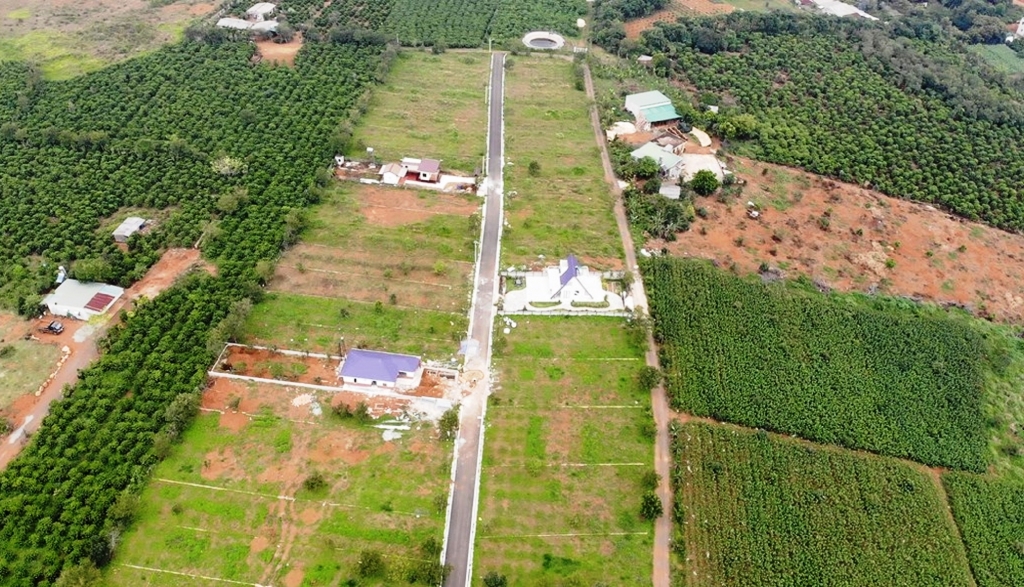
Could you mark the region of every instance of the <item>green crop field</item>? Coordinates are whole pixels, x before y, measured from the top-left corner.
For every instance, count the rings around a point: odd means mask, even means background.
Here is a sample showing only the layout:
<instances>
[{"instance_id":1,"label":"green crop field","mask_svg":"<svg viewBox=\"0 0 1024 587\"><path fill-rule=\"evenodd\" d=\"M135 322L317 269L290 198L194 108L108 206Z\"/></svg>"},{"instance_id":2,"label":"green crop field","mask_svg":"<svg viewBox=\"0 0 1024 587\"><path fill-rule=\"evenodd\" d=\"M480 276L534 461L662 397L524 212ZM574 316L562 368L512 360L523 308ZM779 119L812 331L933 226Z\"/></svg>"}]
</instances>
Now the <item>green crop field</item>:
<instances>
[{"instance_id":1,"label":"green crop field","mask_svg":"<svg viewBox=\"0 0 1024 587\"><path fill-rule=\"evenodd\" d=\"M951 472L942 476L952 509L960 529L977 585L981 587L999 587L1024 584L1024 487L1019 480L986 478L967 473Z\"/></svg>"},{"instance_id":2,"label":"green crop field","mask_svg":"<svg viewBox=\"0 0 1024 587\"><path fill-rule=\"evenodd\" d=\"M794 284L763 285L757 278L743 280L700 261L656 257L645 264L644 273L656 326L657 339L661 340L670 396L675 406L700 415L802 436L809 439L911 459L928 464L975 470L985 468L986 440L982 406L985 346L982 337L965 323L908 302L849 295L823 295Z\"/></svg>"},{"instance_id":3,"label":"green crop field","mask_svg":"<svg viewBox=\"0 0 1024 587\"><path fill-rule=\"evenodd\" d=\"M688 423L677 431L673 444L675 467L673 477L677 498L675 531L685 546L685 564L678 573L693 577L693 585L752 587L775 585L831 585L835 587L861 585L966 586L972 584L966 556L935 484L919 469L887 458L854 454L841 449L821 448L767 434L714 425Z\"/></svg>"},{"instance_id":4,"label":"green crop field","mask_svg":"<svg viewBox=\"0 0 1024 587\"><path fill-rule=\"evenodd\" d=\"M613 196L604 180L599 150L589 121L588 102L583 92L574 88L573 65L562 59L543 57L508 57L513 64L508 70L506 78L506 144L505 193L508 200L506 210L510 225L505 231L502 252L504 265L536 263L540 254L552 260L572 253L601 268L621 264L622 251L612 210ZM534 173L529 170L533 160L539 166Z\"/></svg>"},{"instance_id":5,"label":"green crop field","mask_svg":"<svg viewBox=\"0 0 1024 587\"><path fill-rule=\"evenodd\" d=\"M440 55L408 51L402 53L393 65L386 84L374 90L370 108L357 127L352 155L363 158L366 146L374 148L376 156L383 161L395 161L405 157L441 159L443 168L470 173L481 167L485 152L487 127L486 104L490 62L489 55L484 53L447 53Z\"/></svg>"},{"instance_id":6,"label":"green crop field","mask_svg":"<svg viewBox=\"0 0 1024 587\"><path fill-rule=\"evenodd\" d=\"M336 585L351 578L363 585L392 585L405 582L420 561L437 561L436 547L442 540L444 521L443 499L448 486L449 447L439 442L432 425L417 425L398 440L384 443L379 429L325 413L311 421L292 421L290 401L296 392L274 386L259 392L283 397L261 407L241 430L220 425L218 413L201 415L153 473L153 480L141 495L136 524L121 538L116 557L105 576L107 586L165 585L169 587L195 581L170 572L206 577L195 584L223 583L216 579L268 585ZM381 577L361 577L356 562L367 549L381 553L387 568ZM326 483L322 489L308 490L303 482L315 472L322 474ZM240 396L252 393L239 383Z\"/></svg>"},{"instance_id":7,"label":"green crop field","mask_svg":"<svg viewBox=\"0 0 1024 587\"><path fill-rule=\"evenodd\" d=\"M489 403L474 565L475 585L490 571L505 575L511 585L579 584L650 585L652 526L639 517L643 475L652 469L652 423L647 392L637 390L636 373L643 364L640 352L630 344L622 320L603 318L532 318L520 320L516 329L498 339L496 346L499 388Z\"/></svg>"},{"instance_id":8,"label":"green crop field","mask_svg":"<svg viewBox=\"0 0 1024 587\"><path fill-rule=\"evenodd\" d=\"M1004 44L996 45L969 45L968 49L972 52L980 56L990 65L996 69L1008 74L1017 74L1024 73L1024 60L1014 51Z\"/></svg>"}]
</instances>

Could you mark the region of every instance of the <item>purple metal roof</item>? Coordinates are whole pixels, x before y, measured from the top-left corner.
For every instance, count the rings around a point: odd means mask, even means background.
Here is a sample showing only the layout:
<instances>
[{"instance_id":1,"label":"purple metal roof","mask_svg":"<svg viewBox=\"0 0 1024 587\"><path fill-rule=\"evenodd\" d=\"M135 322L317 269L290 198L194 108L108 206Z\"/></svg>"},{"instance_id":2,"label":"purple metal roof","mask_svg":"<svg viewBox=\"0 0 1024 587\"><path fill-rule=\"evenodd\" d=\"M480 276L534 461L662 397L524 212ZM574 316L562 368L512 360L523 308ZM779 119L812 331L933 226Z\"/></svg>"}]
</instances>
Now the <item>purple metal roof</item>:
<instances>
[{"instance_id":1,"label":"purple metal roof","mask_svg":"<svg viewBox=\"0 0 1024 587\"><path fill-rule=\"evenodd\" d=\"M424 173L435 173L439 172L440 166L440 161L431 159L422 159L418 167L418 171Z\"/></svg>"},{"instance_id":2,"label":"purple metal roof","mask_svg":"<svg viewBox=\"0 0 1024 587\"><path fill-rule=\"evenodd\" d=\"M352 377L377 381L397 381L400 372L413 372L420 368L420 357L361 349L352 349L348 353L340 371L341 377Z\"/></svg>"},{"instance_id":3,"label":"purple metal roof","mask_svg":"<svg viewBox=\"0 0 1024 587\"><path fill-rule=\"evenodd\" d=\"M569 254L567 258L567 267L560 277L560 285L563 287L578 274L578 263L576 258L573 254Z\"/></svg>"}]
</instances>

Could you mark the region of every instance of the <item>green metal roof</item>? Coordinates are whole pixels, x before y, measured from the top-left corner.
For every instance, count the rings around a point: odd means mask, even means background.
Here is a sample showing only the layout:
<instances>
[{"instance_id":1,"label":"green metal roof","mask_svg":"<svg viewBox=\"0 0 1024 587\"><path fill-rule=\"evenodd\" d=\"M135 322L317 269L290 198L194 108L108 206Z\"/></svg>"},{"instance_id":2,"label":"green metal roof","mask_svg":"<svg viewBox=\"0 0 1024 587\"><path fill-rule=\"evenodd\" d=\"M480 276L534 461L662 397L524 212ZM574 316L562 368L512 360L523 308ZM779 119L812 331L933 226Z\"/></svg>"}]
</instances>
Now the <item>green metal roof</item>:
<instances>
[{"instance_id":1,"label":"green metal roof","mask_svg":"<svg viewBox=\"0 0 1024 587\"><path fill-rule=\"evenodd\" d=\"M642 109L643 116L646 121L650 123L656 123L679 119L680 117L672 104L667 104L663 105L657 106Z\"/></svg>"}]
</instances>

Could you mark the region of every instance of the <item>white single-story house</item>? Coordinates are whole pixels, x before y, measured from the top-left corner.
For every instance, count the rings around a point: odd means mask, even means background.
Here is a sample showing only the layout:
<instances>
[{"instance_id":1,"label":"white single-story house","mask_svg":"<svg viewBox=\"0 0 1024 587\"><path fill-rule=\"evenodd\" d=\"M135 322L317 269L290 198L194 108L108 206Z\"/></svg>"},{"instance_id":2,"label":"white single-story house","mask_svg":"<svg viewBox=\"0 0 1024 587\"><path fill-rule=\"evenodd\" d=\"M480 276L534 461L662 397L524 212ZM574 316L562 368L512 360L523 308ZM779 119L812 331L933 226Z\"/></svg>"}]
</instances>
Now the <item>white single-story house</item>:
<instances>
[{"instance_id":1,"label":"white single-story house","mask_svg":"<svg viewBox=\"0 0 1024 587\"><path fill-rule=\"evenodd\" d=\"M570 254L556 266L550 266L538 271L532 271L516 274L515 278L522 287L505 292L503 298L504 311L579 311L580 307L573 304L600 304L607 303L607 307L598 309L609 311L618 311L623 309L624 303L621 297L606 290L603 283L601 273L580 264L576 257Z\"/></svg>"},{"instance_id":2,"label":"white single-story house","mask_svg":"<svg viewBox=\"0 0 1024 587\"><path fill-rule=\"evenodd\" d=\"M273 14L276 10L276 5L268 2L260 2L255 4L246 11L246 17L258 21L264 21L269 16Z\"/></svg>"},{"instance_id":3,"label":"white single-story house","mask_svg":"<svg viewBox=\"0 0 1024 587\"><path fill-rule=\"evenodd\" d=\"M649 55L641 55L637 58L637 62L642 65L647 66L651 65L652 61L653 61L653 57Z\"/></svg>"},{"instance_id":4,"label":"white single-story house","mask_svg":"<svg viewBox=\"0 0 1024 587\"><path fill-rule=\"evenodd\" d=\"M338 369L338 375L345 384L390 388L411 389L418 387L422 377L423 369L420 357L409 355L362 349L351 349L346 355Z\"/></svg>"},{"instance_id":5,"label":"white single-story house","mask_svg":"<svg viewBox=\"0 0 1024 587\"><path fill-rule=\"evenodd\" d=\"M249 30L252 26L253 23L242 19L230 17L226 17L218 20L216 24L217 27L239 30Z\"/></svg>"},{"instance_id":6,"label":"white single-story house","mask_svg":"<svg viewBox=\"0 0 1024 587\"><path fill-rule=\"evenodd\" d=\"M435 183L439 181L440 177L440 161L432 159L403 158L401 162L408 172L414 173L418 175L418 181Z\"/></svg>"},{"instance_id":7,"label":"white single-story house","mask_svg":"<svg viewBox=\"0 0 1024 587\"><path fill-rule=\"evenodd\" d=\"M642 159L645 157L650 157L658 162L663 175L670 178L678 178L681 172L683 160L681 157L657 144L652 142L648 142L632 152L631 155L634 159Z\"/></svg>"},{"instance_id":8,"label":"white single-story house","mask_svg":"<svg viewBox=\"0 0 1024 587\"><path fill-rule=\"evenodd\" d=\"M396 163L389 163L381 167L379 171L382 183L389 185L397 186L402 178L406 175L406 168L400 164Z\"/></svg>"},{"instance_id":9,"label":"white single-story house","mask_svg":"<svg viewBox=\"0 0 1024 587\"><path fill-rule=\"evenodd\" d=\"M102 283L81 282L73 279L66 279L58 286L54 292L46 296L42 302L51 314L55 316L75 318L81 320L87 320L93 317L105 313L124 293L124 289L119 287Z\"/></svg>"},{"instance_id":10,"label":"white single-story house","mask_svg":"<svg viewBox=\"0 0 1024 587\"><path fill-rule=\"evenodd\" d=\"M625 109L634 115L637 128L648 132L654 127L662 127L675 125L681 118L670 99L659 91L650 91L625 96Z\"/></svg>"},{"instance_id":11,"label":"white single-story house","mask_svg":"<svg viewBox=\"0 0 1024 587\"><path fill-rule=\"evenodd\" d=\"M122 243L126 243L132 235L141 230L147 223L145 219L138 217L130 217L125 220L113 231L113 235L115 242Z\"/></svg>"}]
</instances>

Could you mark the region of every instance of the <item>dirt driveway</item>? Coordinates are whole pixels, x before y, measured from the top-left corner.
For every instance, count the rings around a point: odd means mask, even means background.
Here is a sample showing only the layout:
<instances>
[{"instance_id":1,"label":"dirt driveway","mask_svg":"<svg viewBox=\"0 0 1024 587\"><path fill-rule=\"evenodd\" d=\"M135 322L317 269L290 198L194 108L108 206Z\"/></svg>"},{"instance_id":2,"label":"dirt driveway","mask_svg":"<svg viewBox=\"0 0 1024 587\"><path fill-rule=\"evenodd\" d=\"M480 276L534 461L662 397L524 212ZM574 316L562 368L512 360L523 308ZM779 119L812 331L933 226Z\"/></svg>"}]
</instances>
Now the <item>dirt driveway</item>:
<instances>
[{"instance_id":1,"label":"dirt driveway","mask_svg":"<svg viewBox=\"0 0 1024 587\"><path fill-rule=\"evenodd\" d=\"M191 268L200 264L200 252L193 249L172 249L167 251L149 271L145 277L127 290L105 315L94 321L86 322L63 320L66 327L61 335L43 335L49 343L60 345L66 356L63 363L55 366L55 372L39 392L18 397L12 405L0 411L3 416L11 420L17 428L15 432L0 443L0 469L4 468L19 453L27 438L36 430L48 411L49 405L60 397L65 384L72 385L77 381L79 371L89 366L99 355L96 343L112 325L118 323L118 312L142 297L152 298L170 286ZM30 328L34 329L49 322L50 316L32 322Z\"/></svg>"}]
</instances>

